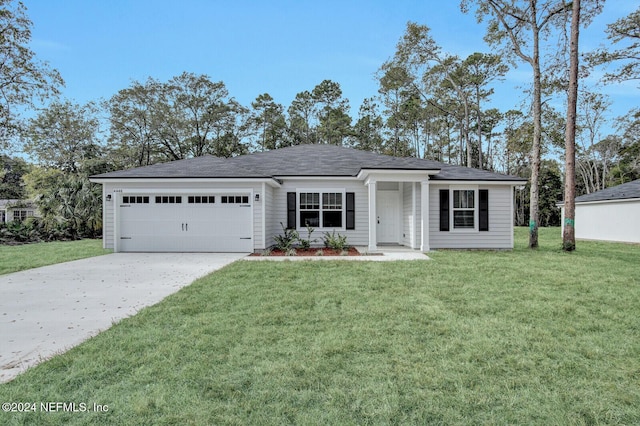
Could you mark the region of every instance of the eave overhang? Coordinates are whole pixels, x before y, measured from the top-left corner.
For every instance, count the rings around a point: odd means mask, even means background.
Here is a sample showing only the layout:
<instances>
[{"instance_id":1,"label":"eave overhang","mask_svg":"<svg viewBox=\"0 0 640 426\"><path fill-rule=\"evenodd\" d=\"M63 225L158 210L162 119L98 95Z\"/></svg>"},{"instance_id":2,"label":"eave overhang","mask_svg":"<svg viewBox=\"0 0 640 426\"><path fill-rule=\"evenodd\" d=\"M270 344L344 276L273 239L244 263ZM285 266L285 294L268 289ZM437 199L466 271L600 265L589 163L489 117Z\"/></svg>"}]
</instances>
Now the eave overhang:
<instances>
[{"instance_id":1,"label":"eave overhang","mask_svg":"<svg viewBox=\"0 0 640 426\"><path fill-rule=\"evenodd\" d=\"M470 179L467 180L463 179L446 179L440 180L441 179L436 179L431 181L432 184L464 185L499 185L520 186L526 184L528 180L496 180L486 179L488 180Z\"/></svg>"},{"instance_id":2,"label":"eave overhang","mask_svg":"<svg viewBox=\"0 0 640 426\"><path fill-rule=\"evenodd\" d=\"M365 185L371 182L381 182L385 181L390 182L394 181L409 182L419 182L429 180L430 176L438 174L441 170L433 169L431 170L427 169L423 170L419 169L380 169L362 168L356 176L357 179L365 181Z\"/></svg>"},{"instance_id":3,"label":"eave overhang","mask_svg":"<svg viewBox=\"0 0 640 426\"><path fill-rule=\"evenodd\" d=\"M615 198L613 199L600 200L590 201L576 201L574 205L585 205L606 204L618 203L635 202L640 202L640 198ZM564 207L564 201L556 203L556 207Z\"/></svg>"},{"instance_id":4,"label":"eave overhang","mask_svg":"<svg viewBox=\"0 0 640 426\"><path fill-rule=\"evenodd\" d=\"M104 178L92 177L88 179L94 183L104 184L107 183L133 184L163 182L170 183L254 183L265 183L270 186L276 188L281 187L281 182L274 178L258 178L248 177L244 178L232 177L227 178L223 177L136 177L122 177Z\"/></svg>"}]
</instances>

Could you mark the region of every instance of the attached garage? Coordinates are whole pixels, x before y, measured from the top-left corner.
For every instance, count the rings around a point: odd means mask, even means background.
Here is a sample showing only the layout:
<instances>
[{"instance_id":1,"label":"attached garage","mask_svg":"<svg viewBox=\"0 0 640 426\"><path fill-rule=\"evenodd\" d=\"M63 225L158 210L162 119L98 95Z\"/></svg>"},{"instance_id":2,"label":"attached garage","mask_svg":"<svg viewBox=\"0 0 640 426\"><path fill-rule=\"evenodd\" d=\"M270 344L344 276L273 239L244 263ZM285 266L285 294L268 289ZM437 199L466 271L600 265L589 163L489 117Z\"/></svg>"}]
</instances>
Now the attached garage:
<instances>
[{"instance_id":1,"label":"attached garage","mask_svg":"<svg viewBox=\"0 0 640 426\"><path fill-rule=\"evenodd\" d=\"M171 192L162 194L154 193L128 193L119 195L116 221L118 228L116 234L118 241L118 251L127 252L253 252L252 223L253 214L250 193L235 192L231 193L225 192L193 193Z\"/></svg>"}]
</instances>

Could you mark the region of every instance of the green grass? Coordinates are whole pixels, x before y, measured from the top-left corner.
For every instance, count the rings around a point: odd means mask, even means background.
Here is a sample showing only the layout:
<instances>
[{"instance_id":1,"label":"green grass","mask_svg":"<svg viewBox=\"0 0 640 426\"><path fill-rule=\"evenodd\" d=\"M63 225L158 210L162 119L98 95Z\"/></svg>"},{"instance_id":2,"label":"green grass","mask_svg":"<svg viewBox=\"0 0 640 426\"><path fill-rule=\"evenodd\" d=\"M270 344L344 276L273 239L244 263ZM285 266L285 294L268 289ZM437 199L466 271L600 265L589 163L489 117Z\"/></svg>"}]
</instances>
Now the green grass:
<instances>
[{"instance_id":1,"label":"green grass","mask_svg":"<svg viewBox=\"0 0 640 426\"><path fill-rule=\"evenodd\" d=\"M14 246L0 245L0 275L43 266L105 254L112 252L102 248L102 240L90 239L65 242L50 242L19 245Z\"/></svg>"},{"instance_id":2,"label":"green grass","mask_svg":"<svg viewBox=\"0 0 640 426\"><path fill-rule=\"evenodd\" d=\"M239 262L208 276L63 355L35 367L8 384L0 385L0 402L57 401L108 405L108 413L0 413L0 424L400 424L640 424L640 246L579 241L577 253L562 254L559 230L541 229L541 248L535 252L526 249L526 231L518 228L516 250L499 252L473 251L431 252L432 261L394 262Z\"/></svg>"}]
</instances>

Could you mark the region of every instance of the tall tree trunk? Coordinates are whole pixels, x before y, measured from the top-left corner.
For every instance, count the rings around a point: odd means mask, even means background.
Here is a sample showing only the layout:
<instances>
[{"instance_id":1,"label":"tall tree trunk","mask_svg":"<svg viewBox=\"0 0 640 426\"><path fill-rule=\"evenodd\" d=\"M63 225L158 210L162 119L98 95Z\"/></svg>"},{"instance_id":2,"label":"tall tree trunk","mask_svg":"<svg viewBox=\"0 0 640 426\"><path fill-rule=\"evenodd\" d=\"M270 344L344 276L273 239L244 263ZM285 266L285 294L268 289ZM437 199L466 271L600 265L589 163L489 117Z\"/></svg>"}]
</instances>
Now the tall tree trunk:
<instances>
[{"instance_id":1,"label":"tall tree trunk","mask_svg":"<svg viewBox=\"0 0 640 426\"><path fill-rule=\"evenodd\" d=\"M478 169L484 169L483 164L482 141L482 116L480 104L480 94L479 87L476 87L476 93L477 105L476 103L477 111L477 120L478 152Z\"/></svg>"},{"instance_id":2,"label":"tall tree trunk","mask_svg":"<svg viewBox=\"0 0 640 426\"><path fill-rule=\"evenodd\" d=\"M491 136L491 132L489 132L487 140L487 165L486 169L489 170L493 171L494 170L493 165L493 149Z\"/></svg>"},{"instance_id":3,"label":"tall tree trunk","mask_svg":"<svg viewBox=\"0 0 640 426\"><path fill-rule=\"evenodd\" d=\"M534 76L533 112L534 130L532 148L530 157L531 163L530 196L529 244L529 248L538 248L538 228L539 206L539 182L542 128L542 112L541 89L541 76L539 50L539 28L535 27L533 31L533 52L532 64ZM535 1L532 1L532 7L535 8ZM537 16L535 10L532 15Z\"/></svg>"},{"instance_id":4,"label":"tall tree trunk","mask_svg":"<svg viewBox=\"0 0 640 426\"><path fill-rule=\"evenodd\" d=\"M463 166L465 165L465 149L464 136L462 130L461 130L458 136L460 153L460 165ZM462 125L460 128L462 129Z\"/></svg>"},{"instance_id":5,"label":"tall tree trunk","mask_svg":"<svg viewBox=\"0 0 640 426\"><path fill-rule=\"evenodd\" d=\"M564 204L565 214L563 236L563 251L574 251L576 247L575 240L575 154L576 118L578 88L579 48L578 50L581 0L573 0L570 43L570 74L568 98L567 118L565 140L565 187Z\"/></svg>"},{"instance_id":6,"label":"tall tree trunk","mask_svg":"<svg viewBox=\"0 0 640 426\"><path fill-rule=\"evenodd\" d=\"M448 159L447 164L452 164L451 155L452 157L451 144L452 144L451 139L451 128L449 123L447 120L447 157Z\"/></svg>"}]
</instances>

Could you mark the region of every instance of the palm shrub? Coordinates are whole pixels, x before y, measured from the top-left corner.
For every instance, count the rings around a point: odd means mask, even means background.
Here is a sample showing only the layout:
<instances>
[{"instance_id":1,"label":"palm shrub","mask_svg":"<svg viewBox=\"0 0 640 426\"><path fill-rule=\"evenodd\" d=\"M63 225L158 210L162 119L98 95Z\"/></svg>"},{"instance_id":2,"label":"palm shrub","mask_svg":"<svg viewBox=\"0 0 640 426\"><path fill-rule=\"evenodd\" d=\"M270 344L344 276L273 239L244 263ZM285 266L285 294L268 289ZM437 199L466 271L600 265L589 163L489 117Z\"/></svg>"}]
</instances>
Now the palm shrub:
<instances>
[{"instance_id":1,"label":"palm shrub","mask_svg":"<svg viewBox=\"0 0 640 426\"><path fill-rule=\"evenodd\" d=\"M310 248L312 243L318 242L317 241L317 239L311 240L311 236L315 229L307 224L306 228L307 232L307 238L305 239L299 236L298 238L298 242L301 248L306 250Z\"/></svg>"},{"instance_id":2,"label":"palm shrub","mask_svg":"<svg viewBox=\"0 0 640 426\"><path fill-rule=\"evenodd\" d=\"M275 244L276 248L284 252L288 252L293 249L295 243L299 240L299 236L298 232L294 229L287 229L281 221L280 224L283 230L283 234L278 235L274 237Z\"/></svg>"},{"instance_id":3,"label":"palm shrub","mask_svg":"<svg viewBox=\"0 0 640 426\"><path fill-rule=\"evenodd\" d=\"M43 233L43 228L41 222L37 218L31 217L23 222L19 221L13 221L0 225L0 244L8 244L40 242L45 239Z\"/></svg>"},{"instance_id":4,"label":"palm shrub","mask_svg":"<svg viewBox=\"0 0 640 426\"><path fill-rule=\"evenodd\" d=\"M345 235L336 234L335 229L331 234L327 232L324 234L323 239L325 247L336 250L341 251L346 250L349 246L347 243L347 236Z\"/></svg>"},{"instance_id":5,"label":"palm shrub","mask_svg":"<svg viewBox=\"0 0 640 426\"><path fill-rule=\"evenodd\" d=\"M35 198L43 217L44 225L53 240L58 234L63 239L76 239L86 237L96 237L101 234L102 226L102 193L99 185L93 184L85 177L72 175L61 178L56 186L48 188Z\"/></svg>"},{"instance_id":6,"label":"palm shrub","mask_svg":"<svg viewBox=\"0 0 640 426\"><path fill-rule=\"evenodd\" d=\"M27 231L24 225L21 222L13 221L2 225L0 228L0 242L4 244L19 243L29 242L28 241Z\"/></svg>"}]
</instances>

